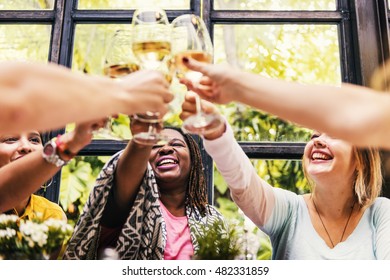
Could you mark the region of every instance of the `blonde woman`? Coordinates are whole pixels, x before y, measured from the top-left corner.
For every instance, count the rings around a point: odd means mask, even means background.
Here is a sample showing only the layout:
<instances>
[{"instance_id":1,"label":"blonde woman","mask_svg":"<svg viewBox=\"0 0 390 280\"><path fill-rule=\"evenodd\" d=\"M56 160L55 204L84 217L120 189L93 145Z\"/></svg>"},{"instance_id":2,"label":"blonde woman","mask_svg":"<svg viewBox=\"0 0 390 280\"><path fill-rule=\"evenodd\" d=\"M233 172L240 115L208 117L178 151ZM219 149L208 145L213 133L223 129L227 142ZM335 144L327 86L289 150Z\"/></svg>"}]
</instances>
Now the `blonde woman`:
<instances>
[{"instance_id":1,"label":"blonde woman","mask_svg":"<svg viewBox=\"0 0 390 280\"><path fill-rule=\"evenodd\" d=\"M305 173L314 188L310 194L298 195L290 191L273 187L258 176L249 159L235 140L231 127L225 122L217 131L204 135L204 144L207 151L212 157L231 190L232 198L245 214L263 231L270 236L273 248L273 259L390 259L390 200L379 196L382 185L381 165L378 149L360 149L344 141L316 131L306 146L302 160ZM181 117L185 119L196 111L194 97L187 94ZM216 110L212 104L204 102L204 110Z\"/></svg>"}]
</instances>

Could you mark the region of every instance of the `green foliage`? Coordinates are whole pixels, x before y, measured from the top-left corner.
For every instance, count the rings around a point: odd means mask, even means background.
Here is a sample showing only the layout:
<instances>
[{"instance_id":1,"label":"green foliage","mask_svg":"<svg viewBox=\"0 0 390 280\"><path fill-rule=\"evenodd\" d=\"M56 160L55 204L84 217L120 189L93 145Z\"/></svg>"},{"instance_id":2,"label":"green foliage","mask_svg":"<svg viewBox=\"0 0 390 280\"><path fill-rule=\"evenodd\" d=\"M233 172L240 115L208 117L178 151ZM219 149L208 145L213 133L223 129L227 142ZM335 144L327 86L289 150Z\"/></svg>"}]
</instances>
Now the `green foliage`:
<instances>
[{"instance_id":1,"label":"green foliage","mask_svg":"<svg viewBox=\"0 0 390 280\"><path fill-rule=\"evenodd\" d=\"M16 0L2 0L0 4L0 9L17 10L24 10L45 9L53 9L54 5L54 0L22 0L24 1Z\"/></svg>"},{"instance_id":2,"label":"green foliage","mask_svg":"<svg viewBox=\"0 0 390 280\"><path fill-rule=\"evenodd\" d=\"M134 9L143 6L147 5L158 6L163 7L167 9L189 9L190 0L79 0L79 8L82 9L127 9L131 8Z\"/></svg>"},{"instance_id":3,"label":"green foliage","mask_svg":"<svg viewBox=\"0 0 390 280\"><path fill-rule=\"evenodd\" d=\"M336 0L319 0L315 1L301 0L214 0L216 9L228 9L255 10L335 10L336 6Z\"/></svg>"},{"instance_id":4,"label":"green foliage","mask_svg":"<svg viewBox=\"0 0 390 280\"><path fill-rule=\"evenodd\" d=\"M221 220L217 220L210 226L201 225L200 233L196 234L196 238L199 244L199 250L195 254L194 259L203 260L232 260L239 256L241 252L241 246L239 236L236 227L232 224L223 223Z\"/></svg>"},{"instance_id":5,"label":"green foliage","mask_svg":"<svg viewBox=\"0 0 390 280\"><path fill-rule=\"evenodd\" d=\"M62 174L60 198L60 204L65 211L70 224L75 224L79 216L82 212L82 209L88 198L90 192L95 182L97 176L104 164L105 157L100 157L94 156L92 157L77 157L74 159L67 165L62 168Z\"/></svg>"}]
</instances>

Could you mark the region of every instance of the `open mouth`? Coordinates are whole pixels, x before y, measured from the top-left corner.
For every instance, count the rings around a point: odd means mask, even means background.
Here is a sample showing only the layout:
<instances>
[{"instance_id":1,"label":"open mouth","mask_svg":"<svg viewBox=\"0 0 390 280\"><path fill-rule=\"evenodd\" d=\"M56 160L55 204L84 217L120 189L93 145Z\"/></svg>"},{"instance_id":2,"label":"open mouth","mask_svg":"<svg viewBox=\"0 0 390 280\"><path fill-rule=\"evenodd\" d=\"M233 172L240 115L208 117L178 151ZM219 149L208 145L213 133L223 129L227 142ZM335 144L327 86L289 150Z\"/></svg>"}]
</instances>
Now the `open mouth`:
<instances>
[{"instance_id":1,"label":"open mouth","mask_svg":"<svg viewBox=\"0 0 390 280\"><path fill-rule=\"evenodd\" d=\"M313 152L311 156L311 159L314 160L329 160L333 159L333 157L326 153L320 152Z\"/></svg>"},{"instance_id":2,"label":"open mouth","mask_svg":"<svg viewBox=\"0 0 390 280\"><path fill-rule=\"evenodd\" d=\"M179 162L176 158L172 157L170 157L164 156L166 157L162 157L157 161L156 166L158 168L163 169L175 167L179 164Z\"/></svg>"},{"instance_id":3,"label":"open mouth","mask_svg":"<svg viewBox=\"0 0 390 280\"><path fill-rule=\"evenodd\" d=\"M23 157L24 157L24 155L20 155L22 156L19 156L13 159L13 161L15 161Z\"/></svg>"}]
</instances>

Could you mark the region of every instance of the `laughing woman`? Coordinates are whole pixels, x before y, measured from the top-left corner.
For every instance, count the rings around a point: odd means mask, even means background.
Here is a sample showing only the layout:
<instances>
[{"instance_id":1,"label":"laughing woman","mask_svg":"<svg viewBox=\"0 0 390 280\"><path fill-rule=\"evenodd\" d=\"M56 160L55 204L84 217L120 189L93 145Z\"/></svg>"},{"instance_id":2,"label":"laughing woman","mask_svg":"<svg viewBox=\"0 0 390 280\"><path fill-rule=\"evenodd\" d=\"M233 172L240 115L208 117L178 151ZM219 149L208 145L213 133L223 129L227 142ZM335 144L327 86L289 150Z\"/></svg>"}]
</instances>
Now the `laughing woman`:
<instances>
[{"instance_id":1,"label":"laughing woman","mask_svg":"<svg viewBox=\"0 0 390 280\"><path fill-rule=\"evenodd\" d=\"M223 219L221 214L212 206L207 203L207 188L199 148L193 138L177 129L165 128L161 132L169 138L168 142L162 145L146 146L130 141L125 149L113 156L103 169L89 198L65 253L64 259L94 259L101 258L101 251L106 248L113 248L117 251L119 259L148 259L152 260L167 259L191 259L198 248L198 244L195 237L202 230L203 226L211 226L214 221ZM137 126L134 120L131 127L133 134Z\"/></svg>"},{"instance_id":2,"label":"laughing woman","mask_svg":"<svg viewBox=\"0 0 390 280\"><path fill-rule=\"evenodd\" d=\"M204 136L204 144L207 151L212 157L229 186L233 199L246 215L262 230L270 236L273 248L273 259L390 259L390 200L379 196L382 185L381 164L378 150L372 148L364 149L357 148L349 143L318 132L314 133L306 145L302 159L305 173L312 186L312 193L301 195L285 190L273 187L259 177L248 158L235 140L231 127L225 122L218 130ZM183 111L181 117L184 119L196 112L194 96L187 95L182 107ZM205 111L217 111L212 104L204 102Z\"/></svg>"},{"instance_id":3,"label":"laughing woman","mask_svg":"<svg viewBox=\"0 0 390 280\"><path fill-rule=\"evenodd\" d=\"M41 134L37 130L32 130L27 132L10 134L0 134L0 213L17 215L20 219L29 220L33 220L37 219L46 220L50 219L67 220L65 213L59 205L41 196L33 194L38 190L53 176L60 170L62 166L74 156L86 145L92 140L92 134L88 132L96 125L98 127L102 126L102 121L79 124L74 130L59 137L54 142L54 139L43 145ZM59 250L51 255L52 260L58 257Z\"/></svg>"}]
</instances>

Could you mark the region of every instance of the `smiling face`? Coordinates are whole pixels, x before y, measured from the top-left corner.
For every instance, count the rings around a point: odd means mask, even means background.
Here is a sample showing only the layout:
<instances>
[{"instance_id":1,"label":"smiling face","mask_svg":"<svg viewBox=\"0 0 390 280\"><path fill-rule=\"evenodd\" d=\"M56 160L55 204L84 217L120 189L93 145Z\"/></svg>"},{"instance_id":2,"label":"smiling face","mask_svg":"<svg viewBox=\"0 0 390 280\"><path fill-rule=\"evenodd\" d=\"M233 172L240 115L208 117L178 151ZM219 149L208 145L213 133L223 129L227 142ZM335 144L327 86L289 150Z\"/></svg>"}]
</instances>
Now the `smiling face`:
<instances>
[{"instance_id":1,"label":"smiling face","mask_svg":"<svg viewBox=\"0 0 390 280\"><path fill-rule=\"evenodd\" d=\"M190 152L187 144L180 132L172 129L164 129L161 134L168 136L170 140L164 145L157 145L153 146L149 160L150 163L153 169L158 183L160 187L164 187L164 183L174 183L186 189L189 176L191 159Z\"/></svg>"},{"instance_id":2,"label":"smiling face","mask_svg":"<svg viewBox=\"0 0 390 280\"><path fill-rule=\"evenodd\" d=\"M318 132L314 132L310 140L306 145L303 158L306 174L314 181L320 180L322 178L339 178L341 180L345 180L352 177L356 168L356 164L353 153L354 149L352 145L344 141L338 139L332 138L325 134L322 134Z\"/></svg>"},{"instance_id":3,"label":"smiling face","mask_svg":"<svg viewBox=\"0 0 390 280\"><path fill-rule=\"evenodd\" d=\"M20 134L12 135L0 135L0 167L5 165L20 158L33 151L42 149L42 140L40 135L38 131L32 131Z\"/></svg>"}]
</instances>

